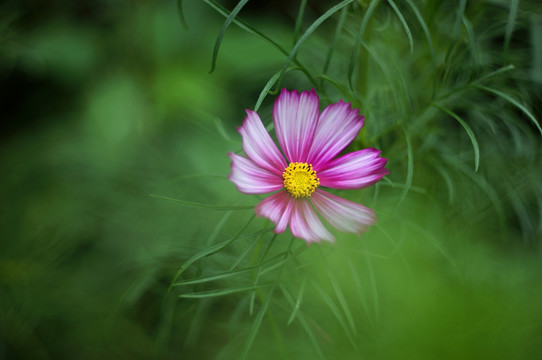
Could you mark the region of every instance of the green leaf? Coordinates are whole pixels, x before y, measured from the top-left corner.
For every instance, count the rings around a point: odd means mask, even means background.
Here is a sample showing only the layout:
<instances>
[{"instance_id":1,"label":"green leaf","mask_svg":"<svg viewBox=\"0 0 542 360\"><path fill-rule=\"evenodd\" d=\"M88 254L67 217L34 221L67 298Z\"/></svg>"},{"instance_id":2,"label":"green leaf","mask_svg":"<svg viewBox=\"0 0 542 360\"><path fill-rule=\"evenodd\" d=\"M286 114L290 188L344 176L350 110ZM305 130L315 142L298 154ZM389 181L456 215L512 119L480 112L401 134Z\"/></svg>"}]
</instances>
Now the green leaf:
<instances>
[{"instance_id":1,"label":"green leaf","mask_svg":"<svg viewBox=\"0 0 542 360\"><path fill-rule=\"evenodd\" d=\"M473 85L476 87L483 90L491 93L502 98L516 107L524 113L538 129L542 135L542 129L538 121L532 113L523 105L509 95L498 90L481 85Z\"/></svg>"},{"instance_id":2,"label":"green leaf","mask_svg":"<svg viewBox=\"0 0 542 360\"><path fill-rule=\"evenodd\" d=\"M298 311L297 318L300 322L314 347L315 350L321 359L324 360L325 358L321 348L317 339L302 311ZM279 286L284 296L290 305L295 309L295 302L292 296L286 288L282 285Z\"/></svg>"},{"instance_id":3,"label":"green leaf","mask_svg":"<svg viewBox=\"0 0 542 360\"><path fill-rule=\"evenodd\" d=\"M307 0L301 0L301 1L295 25L293 42L294 46L299 37L299 35L301 28L303 18L305 10L307 4Z\"/></svg>"},{"instance_id":4,"label":"green leaf","mask_svg":"<svg viewBox=\"0 0 542 360\"><path fill-rule=\"evenodd\" d=\"M297 54L299 48L310 35L326 20L340 10L353 2L355 0L345 0L340 3L332 7L316 20L312 24L299 39L295 45L290 52L288 57L284 64L280 74L277 88L274 92L278 92L281 82L283 76L290 64Z\"/></svg>"},{"instance_id":5,"label":"green leaf","mask_svg":"<svg viewBox=\"0 0 542 360\"><path fill-rule=\"evenodd\" d=\"M508 53L510 41L513 33L516 19L519 2L519 0L510 0L510 7L508 19L505 31L504 50L506 54Z\"/></svg>"},{"instance_id":6,"label":"green leaf","mask_svg":"<svg viewBox=\"0 0 542 360\"><path fill-rule=\"evenodd\" d=\"M393 0L388 0L388 2L395 12L399 19L407 35L409 41L410 49L410 53L413 54L413 41L411 32L409 27L403 15L399 9L396 5Z\"/></svg>"},{"instance_id":7,"label":"green leaf","mask_svg":"<svg viewBox=\"0 0 542 360\"><path fill-rule=\"evenodd\" d=\"M307 280L306 276L302 281L295 304L294 308L286 325L290 325L294 319L295 319L298 312L299 311L303 296L307 281Z\"/></svg>"},{"instance_id":8,"label":"green leaf","mask_svg":"<svg viewBox=\"0 0 542 360\"><path fill-rule=\"evenodd\" d=\"M246 358L255 338L260 327L264 316L267 313L269 305L276 287L273 287L269 292L265 301L259 311L251 327L248 338L245 343L240 358L242 360L246 359Z\"/></svg>"},{"instance_id":9,"label":"green leaf","mask_svg":"<svg viewBox=\"0 0 542 360\"><path fill-rule=\"evenodd\" d=\"M331 43L327 53L322 73L324 75L327 73L331 60L334 51L340 34L344 25L347 13L347 9L346 7L341 10L341 12L337 26L335 30L334 36Z\"/></svg>"},{"instance_id":10,"label":"green leaf","mask_svg":"<svg viewBox=\"0 0 542 360\"><path fill-rule=\"evenodd\" d=\"M264 262L260 264L246 268L235 270L227 271L222 273L199 278L193 279L189 279L180 281L173 284L170 286L181 286L199 284L219 280L225 279L230 277L242 274L256 269L260 269L265 265L274 261L279 258L284 256L285 252L283 252L276 255ZM261 273L269 271L281 265L287 260L283 259L274 264L262 270Z\"/></svg>"},{"instance_id":11,"label":"green leaf","mask_svg":"<svg viewBox=\"0 0 542 360\"><path fill-rule=\"evenodd\" d=\"M196 254L186 261L177 272L172 280L172 284L175 283L185 270L198 260L216 253L219 252L232 243L236 241L241 239L248 238L267 232L272 231L273 228L264 229L254 232L248 234L242 235L241 234L251 221L255 217L253 216L243 227L235 236L228 240L210 247Z\"/></svg>"},{"instance_id":12,"label":"green leaf","mask_svg":"<svg viewBox=\"0 0 542 360\"><path fill-rule=\"evenodd\" d=\"M359 53L360 53L363 36L368 25L368 23L373 13L380 1L381 0L372 0L362 20L359 32L357 34L350 60L349 67L347 72L347 76L350 88L353 89L353 81L354 71L358 62Z\"/></svg>"},{"instance_id":13,"label":"green leaf","mask_svg":"<svg viewBox=\"0 0 542 360\"><path fill-rule=\"evenodd\" d=\"M214 46L212 60L211 68L209 74L213 72L215 68L219 49L224 35L226 31L234 19L240 11L249 0L240 0L239 2L228 16L222 26Z\"/></svg>"},{"instance_id":14,"label":"green leaf","mask_svg":"<svg viewBox=\"0 0 542 360\"><path fill-rule=\"evenodd\" d=\"M229 295L236 293L243 292L265 287L274 284L274 282L267 282L265 283L253 284L246 286L237 287L225 289L219 289L207 291L198 292L182 294L179 295L179 298L206 298Z\"/></svg>"},{"instance_id":15,"label":"green leaf","mask_svg":"<svg viewBox=\"0 0 542 360\"><path fill-rule=\"evenodd\" d=\"M177 0L178 13L180 21L185 29L185 30L189 30L188 25L185 18L182 4L183 0Z\"/></svg>"},{"instance_id":16,"label":"green leaf","mask_svg":"<svg viewBox=\"0 0 542 360\"><path fill-rule=\"evenodd\" d=\"M354 340L353 335L351 331L345 322L344 318L336 304L320 285L315 281L311 279L311 284L317 291L321 297L327 305L333 314L337 319L339 323L345 332L349 340L354 348L357 348L356 342Z\"/></svg>"},{"instance_id":17,"label":"green leaf","mask_svg":"<svg viewBox=\"0 0 542 360\"><path fill-rule=\"evenodd\" d=\"M456 113L437 104L433 103L432 105L437 108L441 110L451 116L458 121L465 130L472 144L474 152L474 170L477 171L479 167L480 158L480 154L478 142L474 133L468 124L460 117Z\"/></svg>"}]
</instances>

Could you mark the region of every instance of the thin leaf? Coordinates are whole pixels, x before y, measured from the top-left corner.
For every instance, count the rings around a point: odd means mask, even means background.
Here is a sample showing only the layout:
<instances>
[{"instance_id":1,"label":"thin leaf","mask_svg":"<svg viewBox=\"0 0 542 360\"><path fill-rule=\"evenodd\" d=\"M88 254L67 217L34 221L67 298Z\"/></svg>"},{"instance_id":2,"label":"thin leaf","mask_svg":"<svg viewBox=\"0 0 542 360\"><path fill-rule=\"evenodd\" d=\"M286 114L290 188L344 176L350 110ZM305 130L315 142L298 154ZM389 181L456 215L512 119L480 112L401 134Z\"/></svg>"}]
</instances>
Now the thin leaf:
<instances>
[{"instance_id":1,"label":"thin leaf","mask_svg":"<svg viewBox=\"0 0 542 360\"><path fill-rule=\"evenodd\" d=\"M510 41L513 33L516 19L519 2L519 0L510 0L510 7L508 19L506 26L505 32L504 49L506 55L508 53Z\"/></svg>"},{"instance_id":2,"label":"thin leaf","mask_svg":"<svg viewBox=\"0 0 542 360\"><path fill-rule=\"evenodd\" d=\"M192 293L180 294L178 298L206 298L229 295L236 293L243 292L265 287L274 284L274 282L267 282L265 283L253 284L246 286L237 287L225 289L219 289Z\"/></svg>"},{"instance_id":3,"label":"thin leaf","mask_svg":"<svg viewBox=\"0 0 542 360\"><path fill-rule=\"evenodd\" d=\"M299 37L300 29L301 31L301 26L305 10L307 4L307 0L301 0L301 1L295 25L293 42L294 46Z\"/></svg>"},{"instance_id":4,"label":"thin leaf","mask_svg":"<svg viewBox=\"0 0 542 360\"><path fill-rule=\"evenodd\" d=\"M409 41L410 49L410 53L413 54L413 40L411 32L409 27L403 15L399 9L396 5L393 0L387 0L390 5L393 9L397 15L407 35Z\"/></svg>"},{"instance_id":5,"label":"thin leaf","mask_svg":"<svg viewBox=\"0 0 542 360\"><path fill-rule=\"evenodd\" d=\"M323 360L326 359L324 355L317 339L309 324L302 311L298 311L297 317L308 336L316 351L320 358ZM286 288L282 285L279 286L284 296L291 306L295 308L295 303L292 296Z\"/></svg>"},{"instance_id":6,"label":"thin leaf","mask_svg":"<svg viewBox=\"0 0 542 360\"><path fill-rule=\"evenodd\" d=\"M311 280L311 284L317 291L326 304L337 319L339 323L345 332L347 336L353 347L357 348L357 346L350 329L346 323L339 309L335 303L324 290L316 281Z\"/></svg>"},{"instance_id":7,"label":"thin leaf","mask_svg":"<svg viewBox=\"0 0 542 360\"><path fill-rule=\"evenodd\" d=\"M283 256L284 252L274 256L266 261L260 264L246 268L236 270L228 271L222 273L199 278L193 279L189 279L177 282L171 285L174 286L182 286L198 284L219 280L221 280L255 270L261 268L265 265L276 260L278 258ZM262 272L267 272L281 265L286 261L283 259L278 262L262 270Z\"/></svg>"},{"instance_id":8,"label":"thin leaf","mask_svg":"<svg viewBox=\"0 0 542 360\"><path fill-rule=\"evenodd\" d=\"M208 204L191 202L187 201L154 194L150 194L151 197L162 199L178 203L185 206L190 207L201 208L205 208L213 210L218 210L222 211L229 210L244 210L253 209L255 206L228 206Z\"/></svg>"},{"instance_id":9,"label":"thin leaf","mask_svg":"<svg viewBox=\"0 0 542 360\"><path fill-rule=\"evenodd\" d=\"M524 113L538 129L542 135L542 129L538 121L532 113L523 105L509 95L498 90L481 85L473 85L476 87L485 91L489 92L502 98L516 107Z\"/></svg>"},{"instance_id":10,"label":"thin leaf","mask_svg":"<svg viewBox=\"0 0 542 360\"><path fill-rule=\"evenodd\" d=\"M288 52L281 46L276 42L251 26L243 20L238 18L234 18L233 23L238 26L242 29L268 42L276 48L282 53L287 56ZM228 19L232 13L213 0L202 0L210 6L216 11Z\"/></svg>"},{"instance_id":11,"label":"thin leaf","mask_svg":"<svg viewBox=\"0 0 542 360\"><path fill-rule=\"evenodd\" d=\"M290 325L295 318L298 313L303 297L307 281L306 282L307 278L305 277L302 281L295 304L295 305L291 314L288 320L287 325Z\"/></svg>"},{"instance_id":12,"label":"thin leaf","mask_svg":"<svg viewBox=\"0 0 542 360\"><path fill-rule=\"evenodd\" d=\"M246 238L248 238L267 232L274 230L271 228L263 229L258 231L243 235L241 235L242 231L248 226L250 222L254 217L252 217L235 236L228 240L210 247L196 254L186 261L177 272L172 280L172 284L176 282L183 272L195 262L202 258L212 255L222 250L229 245L234 242Z\"/></svg>"},{"instance_id":13,"label":"thin leaf","mask_svg":"<svg viewBox=\"0 0 542 360\"><path fill-rule=\"evenodd\" d=\"M273 287L270 291L268 295L253 323L250 330L248 338L245 343L240 358L242 360L246 359L246 358L255 338L260 327L264 316L267 312L269 305L276 287Z\"/></svg>"},{"instance_id":14,"label":"thin leaf","mask_svg":"<svg viewBox=\"0 0 542 360\"><path fill-rule=\"evenodd\" d=\"M226 31L234 19L240 11L249 0L240 0L239 2L231 12L226 19L222 26L214 46L212 60L211 68L209 74L213 72L215 68L219 49L224 35Z\"/></svg>"},{"instance_id":15,"label":"thin leaf","mask_svg":"<svg viewBox=\"0 0 542 360\"><path fill-rule=\"evenodd\" d=\"M437 108L441 110L451 116L458 121L465 130L472 144L474 152L474 170L477 171L479 167L480 158L480 154L478 142L474 133L468 124L460 117L454 112L435 103L431 104Z\"/></svg>"},{"instance_id":16,"label":"thin leaf","mask_svg":"<svg viewBox=\"0 0 542 360\"><path fill-rule=\"evenodd\" d=\"M350 93L345 85L339 83L339 82L332 78L327 76L328 75L318 75L317 77L327 81L336 87L341 93L345 99L354 104L357 100L353 99L351 93Z\"/></svg>"},{"instance_id":17,"label":"thin leaf","mask_svg":"<svg viewBox=\"0 0 542 360\"><path fill-rule=\"evenodd\" d=\"M352 330L352 333L354 336L357 332L354 319L350 310L348 304L340 287L338 282L331 272L328 266L328 276L330 279L331 283L336 295L340 305Z\"/></svg>"},{"instance_id":18,"label":"thin leaf","mask_svg":"<svg viewBox=\"0 0 542 360\"><path fill-rule=\"evenodd\" d=\"M458 37L461 23L463 19L466 6L467 0L460 0L459 6L458 7L457 14L452 33L453 35L454 40Z\"/></svg>"},{"instance_id":19,"label":"thin leaf","mask_svg":"<svg viewBox=\"0 0 542 360\"><path fill-rule=\"evenodd\" d=\"M295 45L290 52L288 58L285 62L282 69L280 74L277 88L274 92L278 92L282 78L288 67L297 54L299 48L310 35L326 20L340 10L348 5L355 0L344 0L327 11L321 16L316 20L311 25L299 39Z\"/></svg>"},{"instance_id":20,"label":"thin leaf","mask_svg":"<svg viewBox=\"0 0 542 360\"><path fill-rule=\"evenodd\" d=\"M268 42L285 55L287 56L290 54L285 49L276 42L267 36L251 26L243 20L238 18L234 18L233 23L238 26L242 29ZM202 0L209 5L215 10L225 17L229 17L231 13L215 1L213 0ZM318 88L318 85L310 72L300 63L299 63L295 58L293 62L294 62L316 88Z\"/></svg>"},{"instance_id":21,"label":"thin leaf","mask_svg":"<svg viewBox=\"0 0 542 360\"><path fill-rule=\"evenodd\" d=\"M413 151L410 136L404 128L403 131L406 140L407 150L407 172L405 182L405 187L394 209L394 211L399 207L406 197L411 188L413 175Z\"/></svg>"},{"instance_id":22,"label":"thin leaf","mask_svg":"<svg viewBox=\"0 0 542 360\"><path fill-rule=\"evenodd\" d=\"M185 18L182 4L183 0L177 0L177 4L178 10L179 18L185 30L189 30L189 28Z\"/></svg>"},{"instance_id":23,"label":"thin leaf","mask_svg":"<svg viewBox=\"0 0 542 360\"><path fill-rule=\"evenodd\" d=\"M348 9L346 7L341 10L341 12L337 26L335 30L334 36L331 43L327 53L322 73L324 75L327 73L332 56L333 53L339 36L344 25Z\"/></svg>"},{"instance_id":24,"label":"thin leaf","mask_svg":"<svg viewBox=\"0 0 542 360\"><path fill-rule=\"evenodd\" d=\"M502 73L515 69L515 66L511 64L510 64L500 68L481 77L475 81L477 83L482 82L486 80L501 74Z\"/></svg>"},{"instance_id":25,"label":"thin leaf","mask_svg":"<svg viewBox=\"0 0 542 360\"><path fill-rule=\"evenodd\" d=\"M347 77L350 88L353 90L353 77L355 68L358 61L359 54L361 50L361 45L363 40L363 36L368 25L370 19L380 0L372 0L362 20L361 24L360 29L357 34L350 60L349 67L347 73Z\"/></svg>"},{"instance_id":26,"label":"thin leaf","mask_svg":"<svg viewBox=\"0 0 542 360\"><path fill-rule=\"evenodd\" d=\"M409 5L412 9L426 37L428 43L431 56L431 61L433 73L433 81L432 98L434 98L436 91L436 82L437 78L436 69L437 69L436 62L436 57L431 35L431 34L421 14L415 4L410 0L406 0Z\"/></svg>"}]
</instances>

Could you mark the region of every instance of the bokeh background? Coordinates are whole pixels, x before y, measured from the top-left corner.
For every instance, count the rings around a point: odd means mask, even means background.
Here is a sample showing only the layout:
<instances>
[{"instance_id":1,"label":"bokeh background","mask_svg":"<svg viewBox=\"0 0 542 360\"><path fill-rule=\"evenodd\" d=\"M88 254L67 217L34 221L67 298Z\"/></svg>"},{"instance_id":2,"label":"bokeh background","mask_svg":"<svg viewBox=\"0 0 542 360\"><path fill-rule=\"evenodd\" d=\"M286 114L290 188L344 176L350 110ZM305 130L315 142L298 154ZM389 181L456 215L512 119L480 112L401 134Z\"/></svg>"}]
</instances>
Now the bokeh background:
<instances>
[{"instance_id":1,"label":"bokeh background","mask_svg":"<svg viewBox=\"0 0 542 360\"><path fill-rule=\"evenodd\" d=\"M239 10L238 21L224 27L225 16L238 5L238 1L8 1L0 5L0 358L11 359L364 359L542 359L542 189L541 145L542 9L537 0L423 1L249 1ZM239 194L226 177L230 170L227 152L242 150L238 132L246 108L257 109L266 124L270 124L274 94L263 95L276 88L317 89L322 107L343 98L366 115L366 126L348 150L377 146L389 160L390 175L372 188L338 194L376 209L380 222L360 238L335 232L337 243L310 246L286 233L274 237L272 225L242 207L256 204L260 198ZM212 61L217 38L221 38L216 59Z\"/></svg>"}]
</instances>

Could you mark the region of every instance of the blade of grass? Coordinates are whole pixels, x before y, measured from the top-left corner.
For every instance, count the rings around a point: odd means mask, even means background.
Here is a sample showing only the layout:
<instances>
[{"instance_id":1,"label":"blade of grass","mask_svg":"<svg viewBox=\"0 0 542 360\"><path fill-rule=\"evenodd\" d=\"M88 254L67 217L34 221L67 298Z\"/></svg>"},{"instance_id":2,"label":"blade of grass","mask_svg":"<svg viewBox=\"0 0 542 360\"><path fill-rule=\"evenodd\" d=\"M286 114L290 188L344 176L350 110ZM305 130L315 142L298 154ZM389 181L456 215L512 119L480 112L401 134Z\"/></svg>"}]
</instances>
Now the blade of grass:
<instances>
[{"instance_id":1,"label":"blade of grass","mask_svg":"<svg viewBox=\"0 0 542 360\"><path fill-rule=\"evenodd\" d=\"M475 163L474 169L476 173L479 167L480 158L480 154L478 142L474 133L469 125L460 117L452 111L439 105L440 104L433 103L432 105L437 108L449 115L459 122L466 132L472 144L474 152L474 165Z\"/></svg>"},{"instance_id":2,"label":"blade of grass","mask_svg":"<svg viewBox=\"0 0 542 360\"><path fill-rule=\"evenodd\" d=\"M181 286L199 284L213 281L220 280L241 274L257 269L261 269L265 265L272 262L278 258L283 257L285 253L283 252L276 255L264 262L260 264L246 268L224 272L219 274L202 277L194 279L189 279L177 282L171 285L174 286ZM282 258L282 260L264 269L263 271L267 272L279 266L286 260Z\"/></svg>"},{"instance_id":3,"label":"blade of grass","mask_svg":"<svg viewBox=\"0 0 542 360\"><path fill-rule=\"evenodd\" d=\"M195 262L202 258L212 255L222 250L229 245L234 242L241 239L247 238L271 231L274 229L272 228L263 229L258 231L243 235L240 234L244 231L251 221L253 220L254 216L252 216L246 224L242 228L237 234L230 239L218 244L212 246L196 254L186 261L177 272L172 280L172 284L175 283L182 273L190 266Z\"/></svg>"},{"instance_id":4,"label":"blade of grass","mask_svg":"<svg viewBox=\"0 0 542 360\"><path fill-rule=\"evenodd\" d=\"M301 28L302 23L305 10L307 4L307 0L301 0L299 9L295 24L293 42L293 46L297 42Z\"/></svg>"},{"instance_id":5,"label":"blade of grass","mask_svg":"<svg viewBox=\"0 0 542 360\"><path fill-rule=\"evenodd\" d=\"M309 324L302 311L298 311L296 319L298 319L308 336L315 350L321 359L324 360L325 357L317 339ZM282 285L280 285L281 292L282 292L285 298L288 302L292 308L295 308L295 302L292 296L286 288Z\"/></svg>"},{"instance_id":6,"label":"blade of grass","mask_svg":"<svg viewBox=\"0 0 542 360\"><path fill-rule=\"evenodd\" d=\"M180 294L178 298L208 298L228 295L241 292L250 291L256 289L265 287L274 284L274 282L264 282L266 283L250 284L252 285L231 288L225 289L219 289L192 293Z\"/></svg>"},{"instance_id":7,"label":"blade of grass","mask_svg":"<svg viewBox=\"0 0 542 360\"><path fill-rule=\"evenodd\" d=\"M410 49L410 53L413 54L413 40L411 32L409 27L403 15L393 0L387 0L390 5L393 9L398 17L407 35L409 41Z\"/></svg>"},{"instance_id":8,"label":"blade of grass","mask_svg":"<svg viewBox=\"0 0 542 360\"><path fill-rule=\"evenodd\" d=\"M218 37L217 37L213 51L211 67L209 73L213 72L215 68L219 49L224 35L226 31L234 19L241 10L246 4L250 0L240 0L235 7L228 16L222 26L219 33Z\"/></svg>"},{"instance_id":9,"label":"blade of grass","mask_svg":"<svg viewBox=\"0 0 542 360\"><path fill-rule=\"evenodd\" d=\"M415 4L410 0L406 0L409 5L412 9L426 37L430 52L431 57L431 61L433 73L433 81L432 98L434 98L436 93L437 68L436 61L436 57L431 35L431 34L420 12Z\"/></svg>"},{"instance_id":10,"label":"blade of grass","mask_svg":"<svg viewBox=\"0 0 542 360\"><path fill-rule=\"evenodd\" d=\"M457 14L452 33L454 35L452 35L454 39L457 39L462 21L464 16L464 14L466 7L467 0L460 0L460 2L457 10Z\"/></svg>"},{"instance_id":11,"label":"blade of grass","mask_svg":"<svg viewBox=\"0 0 542 360\"><path fill-rule=\"evenodd\" d=\"M406 197L411 188L413 176L413 151L412 147L411 140L409 133L403 128L403 132L406 140L407 152L407 172L405 182L405 187L392 213L399 207Z\"/></svg>"},{"instance_id":12,"label":"blade of grass","mask_svg":"<svg viewBox=\"0 0 542 360\"><path fill-rule=\"evenodd\" d=\"M181 200L159 195L154 194L150 194L150 196L155 198L162 199L178 203L185 206L189 207L202 208L206 208L212 210L217 210L221 211L230 210L244 210L253 209L255 206L228 206L208 204L198 203Z\"/></svg>"},{"instance_id":13,"label":"blade of grass","mask_svg":"<svg viewBox=\"0 0 542 360\"><path fill-rule=\"evenodd\" d=\"M324 75L327 73L331 60L334 51L337 43L338 38L344 25L347 13L347 9L346 7L341 10L341 12L337 26L335 30L334 36L331 43L327 53L322 73Z\"/></svg>"},{"instance_id":14,"label":"blade of grass","mask_svg":"<svg viewBox=\"0 0 542 360\"><path fill-rule=\"evenodd\" d=\"M181 23L185 29L185 30L189 30L189 28L184 15L183 6L182 4L183 0L177 0L178 13Z\"/></svg>"},{"instance_id":15,"label":"blade of grass","mask_svg":"<svg viewBox=\"0 0 542 360\"><path fill-rule=\"evenodd\" d=\"M491 93L497 96L502 98L508 102L513 105L525 114L537 128L542 135L542 129L538 121L532 113L523 105L509 95L498 90L481 85L474 85L475 87L480 89Z\"/></svg>"},{"instance_id":16,"label":"blade of grass","mask_svg":"<svg viewBox=\"0 0 542 360\"><path fill-rule=\"evenodd\" d=\"M277 93L279 89L283 76L290 64L297 54L300 47L309 36L326 20L340 10L353 2L355 0L343 0L338 4L332 7L316 20L309 27L299 39L294 46L290 52L288 57L284 64L280 74L277 87L273 93Z\"/></svg>"},{"instance_id":17,"label":"blade of grass","mask_svg":"<svg viewBox=\"0 0 542 360\"><path fill-rule=\"evenodd\" d=\"M513 33L516 20L518 7L519 3L519 0L510 0L510 8L507 22L505 31L504 50L506 56L508 55L509 47L511 38Z\"/></svg>"},{"instance_id":18,"label":"blade of grass","mask_svg":"<svg viewBox=\"0 0 542 360\"><path fill-rule=\"evenodd\" d=\"M354 340L353 335L349 327L345 322L344 318L339 309L333 300L317 282L311 279L311 284L318 293L328 307L336 318L346 334L349 340L353 347L357 349L357 345Z\"/></svg>"},{"instance_id":19,"label":"blade of grass","mask_svg":"<svg viewBox=\"0 0 542 360\"><path fill-rule=\"evenodd\" d=\"M269 292L269 293L258 313L251 327L248 338L245 343L241 354L240 359L243 360L247 357L259 329L261 325L264 315L267 313L269 305L276 287L273 287Z\"/></svg>"},{"instance_id":20,"label":"blade of grass","mask_svg":"<svg viewBox=\"0 0 542 360\"><path fill-rule=\"evenodd\" d=\"M304 277L300 286L297 298L295 302L295 305L293 310L288 320L287 325L290 325L295 318L300 308L301 303L303 298L304 292L306 285L307 281L307 277Z\"/></svg>"},{"instance_id":21,"label":"blade of grass","mask_svg":"<svg viewBox=\"0 0 542 360\"><path fill-rule=\"evenodd\" d=\"M238 26L242 29L268 42L272 45L282 53L287 56L289 55L288 51L286 50L276 42L261 32L251 26L243 20L238 18L234 18L233 23ZM213 0L202 0L210 6L216 11L225 17L229 17L231 13L215 1ZM308 71L306 67L294 59L293 61L300 69L314 86L318 89L318 84L312 76L311 72Z\"/></svg>"},{"instance_id":22,"label":"blade of grass","mask_svg":"<svg viewBox=\"0 0 542 360\"><path fill-rule=\"evenodd\" d=\"M347 73L347 77L349 85L351 90L354 90L353 84L354 80L354 73L358 59L361 49L361 45L363 40L363 36L366 30L369 21L380 0L372 0L363 17L361 25L356 37L348 69Z\"/></svg>"},{"instance_id":23,"label":"blade of grass","mask_svg":"<svg viewBox=\"0 0 542 360\"><path fill-rule=\"evenodd\" d=\"M333 288L338 299L342 309L351 328L354 337L357 333L355 322L350 309L338 282L331 272L328 266L327 270L328 276L331 282Z\"/></svg>"}]
</instances>

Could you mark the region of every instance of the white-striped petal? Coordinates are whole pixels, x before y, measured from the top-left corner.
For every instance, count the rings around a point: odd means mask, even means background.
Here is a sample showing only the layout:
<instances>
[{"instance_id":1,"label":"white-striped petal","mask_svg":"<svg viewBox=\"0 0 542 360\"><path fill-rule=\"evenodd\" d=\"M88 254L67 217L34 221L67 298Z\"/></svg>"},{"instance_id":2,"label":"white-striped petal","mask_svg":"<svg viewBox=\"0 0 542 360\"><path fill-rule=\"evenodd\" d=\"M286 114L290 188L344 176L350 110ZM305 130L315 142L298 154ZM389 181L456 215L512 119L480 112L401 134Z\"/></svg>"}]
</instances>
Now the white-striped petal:
<instances>
[{"instance_id":1,"label":"white-striped petal","mask_svg":"<svg viewBox=\"0 0 542 360\"><path fill-rule=\"evenodd\" d=\"M360 115L357 109L351 109L350 103L345 103L341 100L337 103L330 105L320 114L312 145L308 158L308 163L311 163L316 171L325 169L327 162L334 158L354 140L364 123L364 117Z\"/></svg>"},{"instance_id":2,"label":"white-striped petal","mask_svg":"<svg viewBox=\"0 0 542 360\"><path fill-rule=\"evenodd\" d=\"M329 162L324 170L317 173L321 186L339 189L359 189L374 184L390 172L384 167L387 162L386 158L379 157L380 151L372 148L362 150L346 154Z\"/></svg>"},{"instance_id":3,"label":"white-striped petal","mask_svg":"<svg viewBox=\"0 0 542 360\"><path fill-rule=\"evenodd\" d=\"M324 226L318 217L315 211L312 207L309 201L305 197L300 199L295 199L290 221L290 230L295 237L303 239L309 243L316 242L323 240L334 242L334 237Z\"/></svg>"},{"instance_id":4,"label":"white-striped petal","mask_svg":"<svg viewBox=\"0 0 542 360\"><path fill-rule=\"evenodd\" d=\"M257 113L246 109L247 115L242 126L238 130L242 136L243 144L243 149L246 155L255 163L259 166L276 174L281 175L287 165L284 158L266 130Z\"/></svg>"},{"instance_id":5,"label":"white-striped petal","mask_svg":"<svg viewBox=\"0 0 542 360\"><path fill-rule=\"evenodd\" d=\"M268 218L270 220L276 225L274 232L276 233L280 233L284 232L289 222L293 206L295 200L285 191L281 191L270 196L263 200L256 206L255 211L257 216Z\"/></svg>"},{"instance_id":6,"label":"white-striped petal","mask_svg":"<svg viewBox=\"0 0 542 360\"><path fill-rule=\"evenodd\" d=\"M239 191L246 194L263 194L273 192L279 190L283 187L283 180L282 176L273 173L258 166L251 160L233 153L228 154L232 161L231 166L231 173L227 178L234 183Z\"/></svg>"},{"instance_id":7,"label":"white-striped petal","mask_svg":"<svg viewBox=\"0 0 542 360\"><path fill-rule=\"evenodd\" d=\"M373 225L376 221L376 216L373 210L362 205L342 198L329 193L318 188L311 196L311 200L316 209L324 218L330 224L335 228L341 231L355 233L359 235L366 230L368 226Z\"/></svg>"},{"instance_id":8,"label":"white-striped petal","mask_svg":"<svg viewBox=\"0 0 542 360\"><path fill-rule=\"evenodd\" d=\"M319 115L319 99L313 90L309 92L304 91L300 94L295 90L289 92L284 88L275 102L273 110L273 118L276 135L282 150L289 162L307 162L308 153L311 146Z\"/></svg>"}]
</instances>

